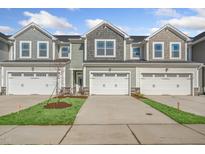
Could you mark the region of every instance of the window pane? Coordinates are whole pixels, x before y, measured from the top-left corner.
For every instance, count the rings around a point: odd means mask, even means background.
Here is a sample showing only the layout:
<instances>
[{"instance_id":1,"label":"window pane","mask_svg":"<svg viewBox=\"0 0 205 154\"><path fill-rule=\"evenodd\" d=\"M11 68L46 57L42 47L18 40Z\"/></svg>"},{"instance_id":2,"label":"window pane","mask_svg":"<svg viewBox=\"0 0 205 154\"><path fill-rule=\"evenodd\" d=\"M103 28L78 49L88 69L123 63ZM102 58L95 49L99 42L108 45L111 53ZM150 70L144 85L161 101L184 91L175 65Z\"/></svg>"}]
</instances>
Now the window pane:
<instances>
[{"instance_id":1,"label":"window pane","mask_svg":"<svg viewBox=\"0 0 205 154\"><path fill-rule=\"evenodd\" d=\"M133 48L133 57L140 57L140 48L138 46L137 48Z\"/></svg>"},{"instance_id":2,"label":"window pane","mask_svg":"<svg viewBox=\"0 0 205 154\"><path fill-rule=\"evenodd\" d=\"M171 50L172 48L172 57L179 57L179 44L172 44L171 48L172 46Z\"/></svg>"},{"instance_id":3,"label":"window pane","mask_svg":"<svg viewBox=\"0 0 205 154\"><path fill-rule=\"evenodd\" d=\"M114 50L112 49L106 49L106 55L111 56L109 55L114 55Z\"/></svg>"},{"instance_id":4,"label":"window pane","mask_svg":"<svg viewBox=\"0 0 205 154\"><path fill-rule=\"evenodd\" d=\"M40 49L45 49L46 51L47 47L47 44L45 43L40 43Z\"/></svg>"},{"instance_id":5,"label":"window pane","mask_svg":"<svg viewBox=\"0 0 205 154\"><path fill-rule=\"evenodd\" d=\"M97 55L105 55L105 50L103 49L97 49Z\"/></svg>"},{"instance_id":6,"label":"window pane","mask_svg":"<svg viewBox=\"0 0 205 154\"><path fill-rule=\"evenodd\" d=\"M114 47L114 42L112 41L106 41L106 48L110 48L113 49Z\"/></svg>"},{"instance_id":7,"label":"window pane","mask_svg":"<svg viewBox=\"0 0 205 154\"><path fill-rule=\"evenodd\" d=\"M61 57L69 57L69 51L70 53L69 47L62 47L61 50Z\"/></svg>"},{"instance_id":8,"label":"window pane","mask_svg":"<svg viewBox=\"0 0 205 154\"><path fill-rule=\"evenodd\" d=\"M159 51L156 52L155 50L155 57L162 57L162 52L157 52Z\"/></svg>"},{"instance_id":9,"label":"window pane","mask_svg":"<svg viewBox=\"0 0 205 154\"><path fill-rule=\"evenodd\" d=\"M154 47L155 53L155 57L159 57L158 58L162 57L162 44L155 44Z\"/></svg>"},{"instance_id":10,"label":"window pane","mask_svg":"<svg viewBox=\"0 0 205 154\"><path fill-rule=\"evenodd\" d=\"M105 42L103 41L97 41L97 48L104 48L105 46L104 47Z\"/></svg>"},{"instance_id":11,"label":"window pane","mask_svg":"<svg viewBox=\"0 0 205 154\"><path fill-rule=\"evenodd\" d=\"M30 47L30 43L25 43L25 42L21 44L21 49L22 47L21 51L22 55L20 56L25 57L29 57L30 55L29 51Z\"/></svg>"},{"instance_id":12,"label":"window pane","mask_svg":"<svg viewBox=\"0 0 205 154\"><path fill-rule=\"evenodd\" d=\"M162 44L155 44L155 50L160 50L161 52L162 48Z\"/></svg>"},{"instance_id":13,"label":"window pane","mask_svg":"<svg viewBox=\"0 0 205 154\"><path fill-rule=\"evenodd\" d=\"M27 43L22 43L22 49L29 49L29 45L31 44Z\"/></svg>"},{"instance_id":14,"label":"window pane","mask_svg":"<svg viewBox=\"0 0 205 154\"><path fill-rule=\"evenodd\" d=\"M42 57L47 57L47 43L39 43L39 56Z\"/></svg>"},{"instance_id":15,"label":"window pane","mask_svg":"<svg viewBox=\"0 0 205 154\"><path fill-rule=\"evenodd\" d=\"M29 57L30 55L29 54L29 50L22 50L22 57Z\"/></svg>"}]
</instances>

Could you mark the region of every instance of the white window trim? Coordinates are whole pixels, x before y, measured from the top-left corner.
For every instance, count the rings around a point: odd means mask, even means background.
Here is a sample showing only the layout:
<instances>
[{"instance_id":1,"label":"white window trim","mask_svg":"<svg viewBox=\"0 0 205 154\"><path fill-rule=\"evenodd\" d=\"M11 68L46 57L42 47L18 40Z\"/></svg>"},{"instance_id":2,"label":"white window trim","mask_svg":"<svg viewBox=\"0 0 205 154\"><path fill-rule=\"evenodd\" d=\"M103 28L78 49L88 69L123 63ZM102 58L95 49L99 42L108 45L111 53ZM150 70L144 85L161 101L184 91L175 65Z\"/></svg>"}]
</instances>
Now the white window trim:
<instances>
[{"instance_id":1,"label":"white window trim","mask_svg":"<svg viewBox=\"0 0 205 154\"><path fill-rule=\"evenodd\" d=\"M154 59L164 59L164 42L153 42L152 52L153 58ZM162 57L155 57L155 47L154 49L155 45L156 44L161 44L162 46Z\"/></svg>"},{"instance_id":2,"label":"white window trim","mask_svg":"<svg viewBox=\"0 0 205 154\"><path fill-rule=\"evenodd\" d=\"M71 56L70 57L71 53L71 46L69 45L63 45L65 46L61 46L60 49L59 54L59 58L63 59L66 58L70 58ZM68 56L69 57L62 57L62 48L64 47L69 47L69 51L70 49Z\"/></svg>"},{"instance_id":3,"label":"white window trim","mask_svg":"<svg viewBox=\"0 0 205 154\"><path fill-rule=\"evenodd\" d=\"M130 58L133 59L139 59L137 60L141 59L142 49L142 47L138 46L140 47L133 47L131 44L130 49ZM138 57L133 57L133 48L140 48L140 56Z\"/></svg>"},{"instance_id":4,"label":"white window trim","mask_svg":"<svg viewBox=\"0 0 205 154\"><path fill-rule=\"evenodd\" d=\"M181 42L170 42L170 59L181 59ZM172 44L179 44L179 57L173 57L172 52Z\"/></svg>"},{"instance_id":5,"label":"white window trim","mask_svg":"<svg viewBox=\"0 0 205 154\"><path fill-rule=\"evenodd\" d=\"M41 59L49 58L49 42L47 41L37 41L37 58L43 58ZM39 51L39 44L41 43L46 43L47 49L47 56L45 57L40 56Z\"/></svg>"},{"instance_id":6,"label":"white window trim","mask_svg":"<svg viewBox=\"0 0 205 154\"><path fill-rule=\"evenodd\" d=\"M19 48L20 46L20 58L23 58L21 59L26 58L31 58L32 48L32 42L30 41L21 41L19 42L20 44ZM29 56L22 56L22 43L29 43Z\"/></svg>"},{"instance_id":7,"label":"white window trim","mask_svg":"<svg viewBox=\"0 0 205 154\"><path fill-rule=\"evenodd\" d=\"M114 39L95 39L95 57L116 57L116 40ZM104 55L97 55L97 41L113 41L114 45L114 48L113 55L108 55L110 56Z\"/></svg>"}]
</instances>

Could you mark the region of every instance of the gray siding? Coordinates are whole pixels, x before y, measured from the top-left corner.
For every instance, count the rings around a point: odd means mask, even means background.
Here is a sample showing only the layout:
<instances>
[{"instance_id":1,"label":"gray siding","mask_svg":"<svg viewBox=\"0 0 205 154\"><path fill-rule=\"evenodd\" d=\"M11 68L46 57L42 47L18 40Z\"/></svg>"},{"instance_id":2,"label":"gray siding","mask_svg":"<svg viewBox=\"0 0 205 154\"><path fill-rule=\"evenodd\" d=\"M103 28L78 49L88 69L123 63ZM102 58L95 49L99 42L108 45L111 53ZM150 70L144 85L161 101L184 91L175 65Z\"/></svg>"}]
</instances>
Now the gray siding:
<instances>
[{"instance_id":1,"label":"gray siding","mask_svg":"<svg viewBox=\"0 0 205 154\"><path fill-rule=\"evenodd\" d=\"M74 44L75 43L71 44L71 62L70 67L73 68L82 68L83 59L84 45L82 44L76 44L78 43Z\"/></svg>"},{"instance_id":2,"label":"gray siding","mask_svg":"<svg viewBox=\"0 0 205 154\"><path fill-rule=\"evenodd\" d=\"M9 58L9 45L0 40L0 61L8 60Z\"/></svg>"},{"instance_id":3,"label":"gray siding","mask_svg":"<svg viewBox=\"0 0 205 154\"><path fill-rule=\"evenodd\" d=\"M52 39L50 38L45 34L40 31L36 28L35 30L32 28L30 28L28 29L22 33L18 35L15 39L16 43L16 58L17 60L20 59L20 41L31 41L32 43L32 49L31 53L32 57L31 59L37 59L37 41L48 41L49 43L49 58L45 58L48 59L52 59L53 55L52 43Z\"/></svg>"},{"instance_id":4,"label":"gray siding","mask_svg":"<svg viewBox=\"0 0 205 154\"><path fill-rule=\"evenodd\" d=\"M192 61L205 63L205 41L202 41L198 43L194 45L193 44L192 51Z\"/></svg>"},{"instance_id":5,"label":"gray siding","mask_svg":"<svg viewBox=\"0 0 205 154\"><path fill-rule=\"evenodd\" d=\"M66 68L65 72L66 70L65 75L66 73L65 78L65 86L67 87L71 87L71 75L70 64L68 64L67 63Z\"/></svg>"},{"instance_id":6,"label":"gray siding","mask_svg":"<svg viewBox=\"0 0 205 154\"><path fill-rule=\"evenodd\" d=\"M205 63L205 41L202 41L192 46L192 61L197 62ZM205 68L202 68L199 73L199 81L200 91L202 94L205 90Z\"/></svg>"},{"instance_id":7,"label":"gray siding","mask_svg":"<svg viewBox=\"0 0 205 154\"><path fill-rule=\"evenodd\" d=\"M164 59L162 60L170 60L170 42L181 42L181 59L179 60L185 60L185 43L186 43L184 39L177 35L175 33L168 29L163 29L162 31L150 38L149 43L149 60L156 60L154 59L153 58L153 42L164 42ZM172 58L171 60L173 60Z\"/></svg>"},{"instance_id":8,"label":"gray siding","mask_svg":"<svg viewBox=\"0 0 205 154\"><path fill-rule=\"evenodd\" d=\"M87 61L100 60L109 60L107 61L119 60L117 61L122 60L123 62L124 58L124 38L116 32L107 26L104 29L104 25L103 25L93 30L95 31L90 32L87 36ZM116 57L112 58L96 58L95 55L95 39L115 39L116 41Z\"/></svg>"}]
</instances>

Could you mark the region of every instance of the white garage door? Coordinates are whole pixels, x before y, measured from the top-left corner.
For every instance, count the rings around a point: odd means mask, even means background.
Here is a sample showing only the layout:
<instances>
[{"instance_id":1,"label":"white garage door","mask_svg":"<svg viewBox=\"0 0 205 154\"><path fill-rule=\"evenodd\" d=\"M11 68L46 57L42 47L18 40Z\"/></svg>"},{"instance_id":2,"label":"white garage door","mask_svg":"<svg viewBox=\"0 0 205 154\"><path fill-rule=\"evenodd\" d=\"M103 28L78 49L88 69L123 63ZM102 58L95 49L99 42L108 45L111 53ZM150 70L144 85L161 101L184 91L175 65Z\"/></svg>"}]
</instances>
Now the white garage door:
<instances>
[{"instance_id":1,"label":"white garage door","mask_svg":"<svg viewBox=\"0 0 205 154\"><path fill-rule=\"evenodd\" d=\"M90 76L90 93L94 95L128 95L129 93L129 74L125 73L91 73Z\"/></svg>"},{"instance_id":2,"label":"white garage door","mask_svg":"<svg viewBox=\"0 0 205 154\"><path fill-rule=\"evenodd\" d=\"M19 72L11 72L13 73L8 73L8 94L21 95L39 94L42 95L48 95L52 94L53 91L55 95L56 79L56 73L43 73L23 72L25 73Z\"/></svg>"},{"instance_id":3,"label":"white garage door","mask_svg":"<svg viewBox=\"0 0 205 154\"><path fill-rule=\"evenodd\" d=\"M149 95L190 95L191 93L191 75L189 74L154 74L144 73L146 74L142 74L142 76L140 86L140 90L142 94Z\"/></svg>"}]
</instances>

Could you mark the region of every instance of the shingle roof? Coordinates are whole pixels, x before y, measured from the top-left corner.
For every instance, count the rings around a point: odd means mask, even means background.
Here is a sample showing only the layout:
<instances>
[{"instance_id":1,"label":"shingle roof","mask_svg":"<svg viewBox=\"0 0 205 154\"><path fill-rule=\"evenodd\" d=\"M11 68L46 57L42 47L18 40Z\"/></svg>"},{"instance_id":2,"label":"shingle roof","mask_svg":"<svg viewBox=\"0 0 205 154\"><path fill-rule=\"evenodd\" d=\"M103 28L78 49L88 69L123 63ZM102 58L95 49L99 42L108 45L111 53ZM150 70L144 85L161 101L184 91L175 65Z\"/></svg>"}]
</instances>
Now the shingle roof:
<instances>
[{"instance_id":1,"label":"shingle roof","mask_svg":"<svg viewBox=\"0 0 205 154\"><path fill-rule=\"evenodd\" d=\"M9 37L4 34L0 32L0 37L6 39L7 41L8 38Z\"/></svg>"},{"instance_id":2,"label":"shingle roof","mask_svg":"<svg viewBox=\"0 0 205 154\"><path fill-rule=\"evenodd\" d=\"M131 39L133 39L133 42L141 42L147 37L149 36L130 36Z\"/></svg>"},{"instance_id":3,"label":"shingle roof","mask_svg":"<svg viewBox=\"0 0 205 154\"><path fill-rule=\"evenodd\" d=\"M193 42L194 41L201 39L203 37L205 37L205 32L203 32L199 34L193 38Z\"/></svg>"},{"instance_id":4,"label":"shingle roof","mask_svg":"<svg viewBox=\"0 0 205 154\"><path fill-rule=\"evenodd\" d=\"M53 36L59 39L59 40L64 42L68 42L69 39L79 39L82 37L79 35L55 35Z\"/></svg>"}]
</instances>

